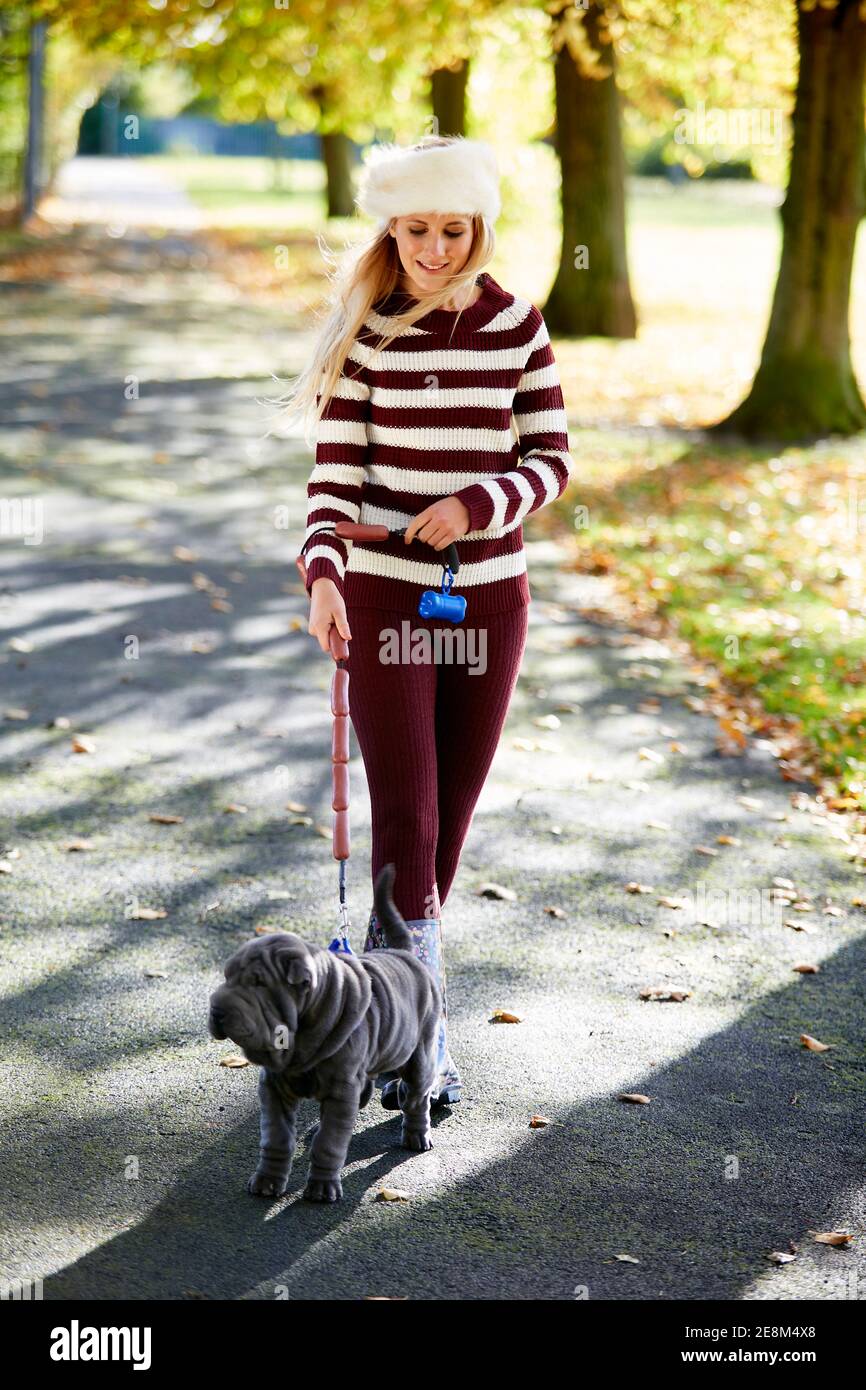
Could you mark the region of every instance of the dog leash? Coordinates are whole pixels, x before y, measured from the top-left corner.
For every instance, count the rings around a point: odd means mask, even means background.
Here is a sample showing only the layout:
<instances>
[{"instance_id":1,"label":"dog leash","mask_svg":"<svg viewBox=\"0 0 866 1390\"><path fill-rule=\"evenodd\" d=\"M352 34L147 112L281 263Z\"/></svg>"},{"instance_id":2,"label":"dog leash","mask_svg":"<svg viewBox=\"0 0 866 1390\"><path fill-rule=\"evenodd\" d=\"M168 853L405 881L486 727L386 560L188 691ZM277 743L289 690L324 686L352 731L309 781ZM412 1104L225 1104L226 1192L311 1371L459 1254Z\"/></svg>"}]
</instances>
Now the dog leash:
<instances>
[{"instance_id":1,"label":"dog leash","mask_svg":"<svg viewBox=\"0 0 866 1390\"><path fill-rule=\"evenodd\" d=\"M451 589L460 568L460 562L456 544L452 542L444 550L442 591L427 590L422 593L417 611L422 618L445 620L456 624L463 621L466 614L467 602L465 596L452 594ZM380 543L387 540L402 539L405 535L406 527L392 530L384 525L366 524L341 521L334 524L317 527L306 539L296 560L297 565L306 585L306 567L303 561L303 552L314 536L322 532L327 532L342 539L368 543Z\"/></svg>"},{"instance_id":2,"label":"dog leash","mask_svg":"<svg viewBox=\"0 0 866 1390\"><path fill-rule=\"evenodd\" d=\"M349 915L346 892L346 862L350 856L349 793L349 698L348 643L332 624L329 634L329 646L335 665L330 688L330 706L333 719L331 762L332 766L332 854L339 864L339 929L328 949L336 954L354 955L349 939ZM419 615L425 618L438 618L456 623L462 621L466 612L466 598L450 593L460 563L456 545L452 542L447 548L441 593L431 589L424 592L419 603ZM307 572L304 551L315 535L325 530L343 539L374 542L403 537L406 529L390 531L387 527L338 521L334 526L319 526L307 537L295 562L306 590Z\"/></svg>"}]
</instances>

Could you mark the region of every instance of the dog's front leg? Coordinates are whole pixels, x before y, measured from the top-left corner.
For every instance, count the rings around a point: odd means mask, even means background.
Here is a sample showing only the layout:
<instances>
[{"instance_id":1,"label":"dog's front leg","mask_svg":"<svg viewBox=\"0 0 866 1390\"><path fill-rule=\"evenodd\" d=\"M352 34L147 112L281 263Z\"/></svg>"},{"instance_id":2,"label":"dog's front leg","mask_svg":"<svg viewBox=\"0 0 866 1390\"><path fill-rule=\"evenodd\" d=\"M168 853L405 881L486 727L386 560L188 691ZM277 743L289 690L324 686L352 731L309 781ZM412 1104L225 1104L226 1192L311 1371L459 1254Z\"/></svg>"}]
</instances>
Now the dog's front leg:
<instances>
[{"instance_id":1,"label":"dog's front leg","mask_svg":"<svg viewBox=\"0 0 866 1390\"><path fill-rule=\"evenodd\" d=\"M309 1176L303 1196L306 1200L316 1202L335 1202L342 1198L341 1172L345 1163L350 1139L360 1105L361 1087L344 1083L321 1098L321 1118L318 1131L312 1144Z\"/></svg>"},{"instance_id":2,"label":"dog's front leg","mask_svg":"<svg viewBox=\"0 0 866 1390\"><path fill-rule=\"evenodd\" d=\"M287 1190L296 1143L298 1100L290 1101L279 1093L269 1072L263 1067L260 1072L258 1091L260 1104L260 1149L258 1166L247 1185L249 1194L271 1197L281 1197Z\"/></svg>"}]
</instances>

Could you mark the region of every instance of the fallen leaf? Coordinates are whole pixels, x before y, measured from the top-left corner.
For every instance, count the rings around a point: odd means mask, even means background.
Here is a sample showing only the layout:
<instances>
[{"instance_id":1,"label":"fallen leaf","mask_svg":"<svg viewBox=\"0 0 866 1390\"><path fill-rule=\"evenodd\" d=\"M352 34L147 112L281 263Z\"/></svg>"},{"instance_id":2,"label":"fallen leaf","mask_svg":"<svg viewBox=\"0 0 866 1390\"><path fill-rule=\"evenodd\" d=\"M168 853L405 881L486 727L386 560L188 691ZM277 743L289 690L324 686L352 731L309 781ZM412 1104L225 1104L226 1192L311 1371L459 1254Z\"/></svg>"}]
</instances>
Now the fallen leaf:
<instances>
[{"instance_id":1,"label":"fallen leaf","mask_svg":"<svg viewBox=\"0 0 866 1390\"><path fill-rule=\"evenodd\" d=\"M762 809L764 803L760 800L749 796L740 796L738 799L739 804L751 811L757 811Z\"/></svg>"},{"instance_id":2,"label":"fallen leaf","mask_svg":"<svg viewBox=\"0 0 866 1390\"><path fill-rule=\"evenodd\" d=\"M493 882L488 882L479 886L476 890L476 895L485 897L491 899L509 901L515 901L517 896L515 891L509 888Z\"/></svg>"},{"instance_id":3,"label":"fallen leaf","mask_svg":"<svg viewBox=\"0 0 866 1390\"><path fill-rule=\"evenodd\" d=\"M501 1009L494 1009L493 1013L489 1021L506 1024L516 1024L522 1021L521 1018L514 1014Z\"/></svg>"},{"instance_id":4,"label":"fallen leaf","mask_svg":"<svg viewBox=\"0 0 866 1390\"><path fill-rule=\"evenodd\" d=\"M239 1054L228 1054L220 1059L220 1066L232 1069L237 1069L245 1067L250 1064L247 1058Z\"/></svg>"},{"instance_id":5,"label":"fallen leaf","mask_svg":"<svg viewBox=\"0 0 866 1390\"><path fill-rule=\"evenodd\" d=\"M62 843L62 848L67 852L82 852L91 850L93 847L93 842L85 839L71 839Z\"/></svg>"},{"instance_id":6,"label":"fallen leaf","mask_svg":"<svg viewBox=\"0 0 866 1390\"><path fill-rule=\"evenodd\" d=\"M791 969L795 972L803 974L816 974L820 972L820 967L816 965L803 963L794 965Z\"/></svg>"},{"instance_id":7,"label":"fallen leaf","mask_svg":"<svg viewBox=\"0 0 866 1390\"><path fill-rule=\"evenodd\" d=\"M224 814L248 814L248 807L242 804L236 803L229 803L223 808Z\"/></svg>"},{"instance_id":8,"label":"fallen leaf","mask_svg":"<svg viewBox=\"0 0 866 1390\"><path fill-rule=\"evenodd\" d=\"M7 644L9 650L23 654L27 654L33 651L32 644L25 639L18 637L12 637Z\"/></svg>"},{"instance_id":9,"label":"fallen leaf","mask_svg":"<svg viewBox=\"0 0 866 1390\"><path fill-rule=\"evenodd\" d=\"M557 906L548 906L543 909L545 913L557 919L561 919L565 917L565 913L564 910Z\"/></svg>"},{"instance_id":10,"label":"fallen leaf","mask_svg":"<svg viewBox=\"0 0 866 1390\"><path fill-rule=\"evenodd\" d=\"M736 837L726 834L717 835L717 843L723 845L737 847L741 846L742 841Z\"/></svg>"},{"instance_id":11,"label":"fallen leaf","mask_svg":"<svg viewBox=\"0 0 866 1390\"><path fill-rule=\"evenodd\" d=\"M785 927L806 934L814 934L817 930L815 926L809 923L795 919L785 919L784 924Z\"/></svg>"},{"instance_id":12,"label":"fallen leaf","mask_svg":"<svg viewBox=\"0 0 866 1390\"><path fill-rule=\"evenodd\" d=\"M165 825L182 824L184 820L183 816L160 813L151 813L148 817L149 822Z\"/></svg>"},{"instance_id":13,"label":"fallen leaf","mask_svg":"<svg viewBox=\"0 0 866 1390\"><path fill-rule=\"evenodd\" d=\"M168 978L166 972L155 970L144 970L145 978L164 979Z\"/></svg>"},{"instance_id":14,"label":"fallen leaf","mask_svg":"<svg viewBox=\"0 0 866 1390\"><path fill-rule=\"evenodd\" d=\"M821 1053L831 1050L833 1045L824 1044L808 1034L804 1033L800 1035L800 1041L806 1049L814 1052Z\"/></svg>"},{"instance_id":15,"label":"fallen leaf","mask_svg":"<svg viewBox=\"0 0 866 1390\"><path fill-rule=\"evenodd\" d=\"M652 829L664 832L670 832L672 828L670 824L660 821L651 820L645 823L646 827Z\"/></svg>"},{"instance_id":16,"label":"fallen leaf","mask_svg":"<svg viewBox=\"0 0 866 1390\"><path fill-rule=\"evenodd\" d=\"M794 883L789 879L777 877L772 879L772 886L777 888L790 890L796 894L796 889Z\"/></svg>"},{"instance_id":17,"label":"fallen leaf","mask_svg":"<svg viewBox=\"0 0 866 1390\"><path fill-rule=\"evenodd\" d=\"M651 762L657 764L662 764L665 760L663 755L647 747L643 747L638 750L638 755L639 759Z\"/></svg>"},{"instance_id":18,"label":"fallen leaf","mask_svg":"<svg viewBox=\"0 0 866 1390\"><path fill-rule=\"evenodd\" d=\"M27 721L30 717L30 711L23 708L7 708L4 712L4 717L10 721Z\"/></svg>"},{"instance_id":19,"label":"fallen leaf","mask_svg":"<svg viewBox=\"0 0 866 1390\"><path fill-rule=\"evenodd\" d=\"M701 845L695 846L695 852L710 857L718 857L720 851L712 847Z\"/></svg>"},{"instance_id":20,"label":"fallen leaf","mask_svg":"<svg viewBox=\"0 0 866 1390\"><path fill-rule=\"evenodd\" d=\"M663 987L644 988L638 993L641 999L659 1002L683 1002L692 996L692 991L686 990L670 989Z\"/></svg>"},{"instance_id":21,"label":"fallen leaf","mask_svg":"<svg viewBox=\"0 0 866 1390\"><path fill-rule=\"evenodd\" d=\"M555 714L547 714L533 719L533 724L537 727L548 730L555 730L561 728L561 720Z\"/></svg>"},{"instance_id":22,"label":"fallen leaf","mask_svg":"<svg viewBox=\"0 0 866 1390\"><path fill-rule=\"evenodd\" d=\"M773 1263L780 1266L791 1262L797 1259L795 1255L787 1252L779 1251L772 1251L767 1253L767 1258Z\"/></svg>"},{"instance_id":23,"label":"fallen leaf","mask_svg":"<svg viewBox=\"0 0 866 1390\"><path fill-rule=\"evenodd\" d=\"M72 751L78 754L87 754L94 753L96 749L96 743L92 738L86 735L78 735L73 738L71 742Z\"/></svg>"},{"instance_id":24,"label":"fallen leaf","mask_svg":"<svg viewBox=\"0 0 866 1390\"><path fill-rule=\"evenodd\" d=\"M651 1103L651 1098L645 1095L638 1093L621 1093L617 1096L617 1100L627 1103L644 1105Z\"/></svg>"},{"instance_id":25,"label":"fallen leaf","mask_svg":"<svg viewBox=\"0 0 866 1390\"><path fill-rule=\"evenodd\" d=\"M174 547L172 553L174 558L182 563L197 563L199 556L195 552L183 546L178 545Z\"/></svg>"},{"instance_id":26,"label":"fallen leaf","mask_svg":"<svg viewBox=\"0 0 866 1390\"><path fill-rule=\"evenodd\" d=\"M852 1234L846 1232L834 1231L828 1232L810 1232L816 1242L836 1247L847 1247L851 1242L853 1238Z\"/></svg>"},{"instance_id":27,"label":"fallen leaf","mask_svg":"<svg viewBox=\"0 0 866 1390\"><path fill-rule=\"evenodd\" d=\"M534 1114L529 1121L529 1128L540 1128L548 1126L550 1122L547 1118L537 1114Z\"/></svg>"},{"instance_id":28,"label":"fallen leaf","mask_svg":"<svg viewBox=\"0 0 866 1390\"><path fill-rule=\"evenodd\" d=\"M308 809L306 805L295 801L290 801L286 803L286 809L296 813L304 813Z\"/></svg>"},{"instance_id":29,"label":"fallen leaf","mask_svg":"<svg viewBox=\"0 0 866 1390\"><path fill-rule=\"evenodd\" d=\"M148 921L165 919L168 916L166 910L143 907L139 907L128 914L129 920Z\"/></svg>"},{"instance_id":30,"label":"fallen leaf","mask_svg":"<svg viewBox=\"0 0 866 1390\"><path fill-rule=\"evenodd\" d=\"M667 896L663 896L657 899L657 904L666 908L678 910L684 909L688 905L687 900L680 898L675 898Z\"/></svg>"},{"instance_id":31,"label":"fallen leaf","mask_svg":"<svg viewBox=\"0 0 866 1390\"><path fill-rule=\"evenodd\" d=\"M640 1264L640 1260L637 1258L628 1254L617 1254L614 1258L618 1261L636 1265Z\"/></svg>"},{"instance_id":32,"label":"fallen leaf","mask_svg":"<svg viewBox=\"0 0 866 1390\"><path fill-rule=\"evenodd\" d=\"M406 1190L395 1188L383 1187L378 1190L376 1196L375 1200L383 1202L408 1201L412 1198L413 1194Z\"/></svg>"},{"instance_id":33,"label":"fallen leaf","mask_svg":"<svg viewBox=\"0 0 866 1390\"><path fill-rule=\"evenodd\" d=\"M735 743L738 747L743 748L746 746L746 737L741 727L735 724L728 718L723 717L718 719L720 727L725 737Z\"/></svg>"},{"instance_id":34,"label":"fallen leaf","mask_svg":"<svg viewBox=\"0 0 866 1390\"><path fill-rule=\"evenodd\" d=\"M625 891L632 894L650 894L657 891L651 886L632 881L624 885Z\"/></svg>"},{"instance_id":35,"label":"fallen leaf","mask_svg":"<svg viewBox=\"0 0 866 1390\"><path fill-rule=\"evenodd\" d=\"M59 716L49 722L48 726L46 727L67 730L71 727L71 720L65 716Z\"/></svg>"}]
</instances>

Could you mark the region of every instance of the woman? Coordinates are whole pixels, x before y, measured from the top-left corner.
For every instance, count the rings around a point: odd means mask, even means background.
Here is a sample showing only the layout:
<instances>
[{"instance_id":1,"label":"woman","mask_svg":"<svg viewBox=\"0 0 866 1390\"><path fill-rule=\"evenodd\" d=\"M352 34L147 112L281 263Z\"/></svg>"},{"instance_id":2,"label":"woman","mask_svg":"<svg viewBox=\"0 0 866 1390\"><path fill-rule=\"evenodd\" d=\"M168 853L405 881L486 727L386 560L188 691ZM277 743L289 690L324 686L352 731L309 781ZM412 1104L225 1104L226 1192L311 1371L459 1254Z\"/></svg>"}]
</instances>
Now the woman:
<instances>
[{"instance_id":1,"label":"woman","mask_svg":"<svg viewBox=\"0 0 866 1390\"><path fill-rule=\"evenodd\" d=\"M334 302L310 365L290 398L320 420L309 486L305 548L311 632L327 654L331 625L350 643L350 713L365 765L372 807L372 878L390 860L396 865L395 900L424 959L445 988L441 918L474 810L495 753L524 652L530 597L522 539L522 519L562 494L572 470L563 400L546 327L537 307L503 289L483 268L493 255L500 202L495 155L483 142L429 137L411 148L373 147L364 170L357 202L379 225L335 280ZM460 648L452 623L418 617L420 595L443 581L442 550L459 540L460 570L452 588L468 601ZM345 543L331 533L340 519L405 528L405 537L379 544ZM439 1038L439 1082L432 1105L459 1100L462 1081L448 1048L444 1019ZM397 1079L385 1078L381 1103L398 1108ZM374 912L364 950L385 946Z\"/></svg>"}]
</instances>

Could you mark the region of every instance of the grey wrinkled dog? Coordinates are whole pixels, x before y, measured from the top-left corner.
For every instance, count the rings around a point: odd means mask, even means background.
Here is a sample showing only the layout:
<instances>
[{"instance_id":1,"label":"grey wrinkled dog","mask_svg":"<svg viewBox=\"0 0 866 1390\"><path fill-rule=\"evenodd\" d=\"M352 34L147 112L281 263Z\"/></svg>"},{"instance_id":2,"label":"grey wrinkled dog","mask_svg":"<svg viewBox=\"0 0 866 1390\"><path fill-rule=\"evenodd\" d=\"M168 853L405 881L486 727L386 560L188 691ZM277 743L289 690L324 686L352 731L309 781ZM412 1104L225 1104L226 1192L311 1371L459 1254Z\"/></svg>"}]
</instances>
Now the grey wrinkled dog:
<instances>
[{"instance_id":1,"label":"grey wrinkled dog","mask_svg":"<svg viewBox=\"0 0 866 1390\"><path fill-rule=\"evenodd\" d=\"M341 956L289 933L270 934L245 944L226 962L224 984L211 995L209 1026L213 1038L234 1040L249 1060L262 1068L259 1081L261 1143L258 1166L247 1185L251 1194L277 1198L287 1190L297 1136L299 1099L313 1097L321 1103L320 1123L312 1144L310 1167L304 1197L313 1202L334 1202L342 1197L341 1174L356 1116L373 1094L375 1076L388 1070L402 1077L402 1145L423 1152L432 1148L429 1111L436 1074L436 1042L442 1010L441 988L431 970L413 954L411 934L393 901L394 864L381 869L374 888L374 906L388 946L360 956Z\"/></svg>"}]
</instances>

